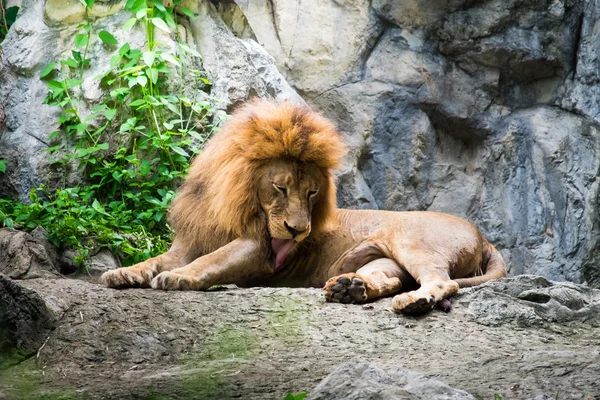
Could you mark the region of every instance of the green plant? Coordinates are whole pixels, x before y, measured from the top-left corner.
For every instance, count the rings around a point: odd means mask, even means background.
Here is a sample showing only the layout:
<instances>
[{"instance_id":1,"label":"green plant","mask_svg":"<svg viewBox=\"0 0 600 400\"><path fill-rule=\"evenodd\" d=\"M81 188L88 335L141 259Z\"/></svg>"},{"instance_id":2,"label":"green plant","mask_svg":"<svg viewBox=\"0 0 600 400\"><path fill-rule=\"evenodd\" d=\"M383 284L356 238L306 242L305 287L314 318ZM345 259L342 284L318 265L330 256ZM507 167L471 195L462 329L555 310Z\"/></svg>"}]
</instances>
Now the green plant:
<instances>
[{"instance_id":1,"label":"green plant","mask_svg":"<svg viewBox=\"0 0 600 400\"><path fill-rule=\"evenodd\" d=\"M47 150L57 171L62 171L62 183L53 191L48 183L32 191L30 195L31 204L14 204L6 200L0 200L0 221L4 226L31 229L41 225L47 230L49 239L58 246L67 246L78 251L77 261L85 265L89 253L105 246L122 256L125 265L139 262L158 253L166 251L171 235L166 219L167 210L177 185L188 169L191 157L198 153L215 128L209 121L214 115L213 101L205 92L210 91L210 83L202 70L193 67L200 64L200 54L178 40L175 53L159 47L155 40L155 28L175 36L178 1L168 8L159 1L129 0L124 7L134 15L123 28L132 30L137 24L144 28L147 40L146 49L135 49L128 42L120 45L116 38L106 30L95 33L89 18L89 11L93 6L93 0L79 0L85 8L85 22L77 26L82 31L75 36L75 47L70 57L46 66L39 76L48 84L49 93L43 103L61 108L63 112L58 121L59 128L50 135L51 144ZM97 35L106 50L114 52L107 70L99 78L99 84L108 94L99 104L87 110L82 100L84 72L89 68L88 48ZM67 177L72 168L77 168L83 179L83 185L68 188ZM184 87L184 79L192 80L192 87ZM188 9L181 9L184 14L194 16ZM172 87L178 93L168 93Z\"/></svg>"},{"instance_id":2,"label":"green plant","mask_svg":"<svg viewBox=\"0 0 600 400\"><path fill-rule=\"evenodd\" d=\"M288 392L284 400L303 400L308 394L307 392L303 392L295 395L291 392Z\"/></svg>"}]
</instances>

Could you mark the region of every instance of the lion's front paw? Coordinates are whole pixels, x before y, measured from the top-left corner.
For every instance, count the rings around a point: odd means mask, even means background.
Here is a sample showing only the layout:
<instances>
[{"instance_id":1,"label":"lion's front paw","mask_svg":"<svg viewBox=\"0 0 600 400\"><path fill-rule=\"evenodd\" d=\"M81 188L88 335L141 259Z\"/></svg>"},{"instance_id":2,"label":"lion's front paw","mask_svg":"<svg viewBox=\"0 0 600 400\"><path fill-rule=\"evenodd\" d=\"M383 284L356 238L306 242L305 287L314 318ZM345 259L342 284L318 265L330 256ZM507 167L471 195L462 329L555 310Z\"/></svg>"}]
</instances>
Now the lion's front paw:
<instances>
[{"instance_id":1,"label":"lion's front paw","mask_svg":"<svg viewBox=\"0 0 600 400\"><path fill-rule=\"evenodd\" d=\"M117 288L138 287L145 288L149 287L154 274L152 268L145 268L135 266L131 267L120 268L108 271L101 275L100 280L106 287Z\"/></svg>"},{"instance_id":2,"label":"lion's front paw","mask_svg":"<svg viewBox=\"0 0 600 400\"><path fill-rule=\"evenodd\" d=\"M367 301L366 287L364 281L356 274L350 273L330 278L326 283L323 289L326 300L333 302L340 302L345 304L354 303L361 303Z\"/></svg>"},{"instance_id":3,"label":"lion's front paw","mask_svg":"<svg viewBox=\"0 0 600 400\"><path fill-rule=\"evenodd\" d=\"M202 290L204 289L198 279L190 276L173 271L166 271L159 274L152 280L151 285L152 289L167 290Z\"/></svg>"},{"instance_id":4,"label":"lion's front paw","mask_svg":"<svg viewBox=\"0 0 600 400\"><path fill-rule=\"evenodd\" d=\"M423 313L431 310L436 303L434 296L427 293L420 293L417 291L412 291L414 292L403 293L394 297L392 303L392 308L394 312L399 312L412 314L419 313Z\"/></svg>"}]
</instances>

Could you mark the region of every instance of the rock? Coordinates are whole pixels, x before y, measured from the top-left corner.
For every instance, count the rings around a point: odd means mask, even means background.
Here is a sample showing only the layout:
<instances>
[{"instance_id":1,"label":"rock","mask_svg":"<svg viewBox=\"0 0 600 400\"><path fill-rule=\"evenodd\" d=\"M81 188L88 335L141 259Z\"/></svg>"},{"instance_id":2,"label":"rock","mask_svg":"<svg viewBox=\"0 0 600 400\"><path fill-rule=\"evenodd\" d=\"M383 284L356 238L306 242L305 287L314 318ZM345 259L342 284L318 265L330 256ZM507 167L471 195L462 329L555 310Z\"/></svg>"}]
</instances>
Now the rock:
<instances>
[{"instance_id":1,"label":"rock","mask_svg":"<svg viewBox=\"0 0 600 400\"><path fill-rule=\"evenodd\" d=\"M282 400L287 392L317 394L315 387L341 363L376 365L380 372L369 375L358 370L346 378L347 385L339 388L340 397L358 387L361 399L376 393L412 392L431 387L458 388L477 398L491 399L498 393L504 398L531 399L539 395L581 399L586 394L600 393L600 327L579 318L578 313L593 302L576 311L578 299L597 296L581 285L549 282L540 277L526 277L519 280L507 279L478 288L460 290L450 313L436 310L418 318L390 313L391 297L372 302L367 306L325 303L320 289L264 288L239 289L231 286L205 292L168 292L145 289L114 290L82 279L38 279L19 281L23 286L38 293L60 321L38 357L2 372L0 390L9 398L34 398L44 395L76 392L87 398L109 398L234 399L238 398ZM486 311L498 316L492 304L510 304L501 320L485 320ZM520 324L520 314L537 316L539 324ZM577 317L554 319L553 313L564 308ZM18 378L29 384L27 393L16 393ZM443 381L447 386L432 382L429 377ZM548 303L535 302L550 297ZM40 365L45 375L40 379Z\"/></svg>"},{"instance_id":2,"label":"rock","mask_svg":"<svg viewBox=\"0 0 600 400\"><path fill-rule=\"evenodd\" d=\"M464 391L452 388L436 379L427 377L420 373L403 368L392 368L385 371L372 364L361 363L339 365L311 392L307 399L316 400L333 400L337 399L344 400L385 400L406 399L415 400L419 399L428 400L476 400L473 396Z\"/></svg>"},{"instance_id":3,"label":"rock","mask_svg":"<svg viewBox=\"0 0 600 400\"><path fill-rule=\"evenodd\" d=\"M52 245L44 239L39 239L28 233L5 229L0 230L0 231L0 260L0 273L14 279L27 279L45 277L55 277L59 275L59 267L56 263L55 254L49 253L47 248Z\"/></svg>"},{"instance_id":4,"label":"rock","mask_svg":"<svg viewBox=\"0 0 600 400\"><path fill-rule=\"evenodd\" d=\"M107 249L102 249L97 254L90 256L86 270L86 272L92 276L99 276L103 273L109 270L119 268L122 266L120 260L115 256Z\"/></svg>"},{"instance_id":5,"label":"rock","mask_svg":"<svg viewBox=\"0 0 600 400\"><path fill-rule=\"evenodd\" d=\"M54 315L47 309L44 302L37 293L20 286L4 275L0 273L0 370L16 364L33 355L47 342L50 333L56 326Z\"/></svg>"},{"instance_id":6,"label":"rock","mask_svg":"<svg viewBox=\"0 0 600 400\"><path fill-rule=\"evenodd\" d=\"M520 327L543 326L547 327L556 324L563 326L583 323L596 327L600 327L600 290L588 288L570 283L552 282L542 277L529 275L522 275L515 277L489 282L482 286L461 292L461 295L469 294L471 298L469 308L474 320L485 325L494 326L505 324L515 324Z\"/></svg>"},{"instance_id":7,"label":"rock","mask_svg":"<svg viewBox=\"0 0 600 400\"><path fill-rule=\"evenodd\" d=\"M303 103L303 101L289 85L277 70L273 58L252 39L238 39L227 27L211 3L207 2L202 4L197 18L191 22L192 34L200 52L203 56L204 67L210 74L213 87L212 95L216 98L228 102L233 107L252 97L272 97L282 99L290 99L294 101ZM217 105L222 108L225 104Z\"/></svg>"}]
</instances>

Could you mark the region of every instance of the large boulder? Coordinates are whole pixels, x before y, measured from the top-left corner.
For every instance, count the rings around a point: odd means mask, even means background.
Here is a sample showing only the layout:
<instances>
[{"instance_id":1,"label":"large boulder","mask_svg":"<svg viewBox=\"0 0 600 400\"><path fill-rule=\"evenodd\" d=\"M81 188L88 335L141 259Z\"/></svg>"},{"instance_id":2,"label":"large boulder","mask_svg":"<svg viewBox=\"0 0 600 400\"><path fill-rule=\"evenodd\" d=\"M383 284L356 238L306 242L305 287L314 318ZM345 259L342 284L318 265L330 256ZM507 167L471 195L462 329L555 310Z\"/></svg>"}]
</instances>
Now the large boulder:
<instances>
[{"instance_id":1,"label":"large boulder","mask_svg":"<svg viewBox=\"0 0 600 400\"><path fill-rule=\"evenodd\" d=\"M19 363L38 352L48 340L50 333L56 326L56 321L53 313L49 311L41 297L36 293L20 286L4 275L0 273L0 370Z\"/></svg>"},{"instance_id":2,"label":"large boulder","mask_svg":"<svg viewBox=\"0 0 600 400\"><path fill-rule=\"evenodd\" d=\"M445 400L476 400L473 396L464 391L452 388L437 379L427 377L420 373L403 368L392 368L384 371L373 364L361 363L342 364L329 374L307 397L311 400Z\"/></svg>"}]
</instances>

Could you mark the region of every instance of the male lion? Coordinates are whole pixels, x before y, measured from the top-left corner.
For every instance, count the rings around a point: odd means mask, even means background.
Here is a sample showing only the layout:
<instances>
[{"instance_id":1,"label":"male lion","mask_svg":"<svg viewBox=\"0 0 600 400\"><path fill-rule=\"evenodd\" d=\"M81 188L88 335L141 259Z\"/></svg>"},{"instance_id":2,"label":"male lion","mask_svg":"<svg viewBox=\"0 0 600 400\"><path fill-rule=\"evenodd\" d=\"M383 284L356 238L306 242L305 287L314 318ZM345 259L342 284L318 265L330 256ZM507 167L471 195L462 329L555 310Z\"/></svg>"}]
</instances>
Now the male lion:
<instances>
[{"instance_id":1,"label":"male lion","mask_svg":"<svg viewBox=\"0 0 600 400\"><path fill-rule=\"evenodd\" d=\"M216 284L323 287L326 299L333 302L360 303L412 288L417 289L396 295L393 300L393 310L397 312L424 312L459 289L505 276L506 268L500 254L472 224L453 216L432 212L355 211L336 208L336 190L332 170L337 168L345 151L343 140L329 121L305 107L257 99L236 111L192 163L189 174L172 206L170 218L175 234L173 245L166 253L130 267L108 271L101 276L102 283L110 287L149 287L166 290L205 290Z\"/></svg>"}]
</instances>

